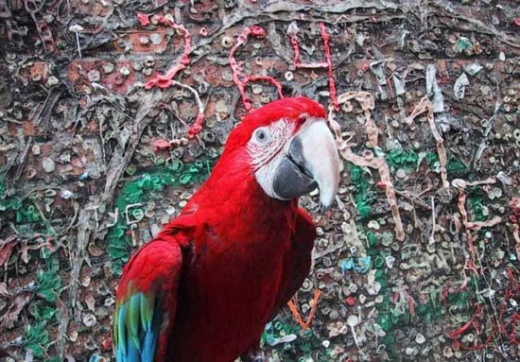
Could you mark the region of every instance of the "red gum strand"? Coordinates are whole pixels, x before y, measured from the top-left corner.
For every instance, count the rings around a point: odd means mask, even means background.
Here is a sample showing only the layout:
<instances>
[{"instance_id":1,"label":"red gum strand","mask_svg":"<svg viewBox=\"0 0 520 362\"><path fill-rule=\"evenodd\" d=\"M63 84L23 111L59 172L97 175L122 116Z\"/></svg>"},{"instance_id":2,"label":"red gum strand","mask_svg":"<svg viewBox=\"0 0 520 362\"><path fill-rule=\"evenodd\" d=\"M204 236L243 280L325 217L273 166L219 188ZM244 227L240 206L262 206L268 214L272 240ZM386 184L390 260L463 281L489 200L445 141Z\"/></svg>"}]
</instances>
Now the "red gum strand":
<instances>
[{"instance_id":1,"label":"red gum strand","mask_svg":"<svg viewBox=\"0 0 520 362\"><path fill-rule=\"evenodd\" d=\"M336 88L333 75L333 68L331 58L329 43L330 36L326 31L325 24L320 22L320 27L324 44L326 59L328 67L328 75L329 81L330 95L335 111L339 111L339 105Z\"/></svg>"},{"instance_id":2,"label":"red gum strand","mask_svg":"<svg viewBox=\"0 0 520 362\"><path fill-rule=\"evenodd\" d=\"M185 42L184 51L180 59L178 64L173 65L164 75L157 75L145 84L145 89L150 89L154 87L158 87L163 89L172 86L174 77L181 71L185 69L190 63L189 55L191 51L191 33L182 25L176 24L171 17L160 15L158 19L159 23L180 31L183 34ZM202 130L202 126L204 119L204 114L199 111L199 112L195 121L188 131L188 137L193 138ZM149 16L139 12L137 15L139 21L142 26L146 26L150 23Z\"/></svg>"},{"instance_id":3,"label":"red gum strand","mask_svg":"<svg viewBox=\"0 0 520 362\"><path fill-rule=\"evenodd\" d=\"M290 35L290 40L293 48L294 54L293 64L295 68L314 69L321 68L328 68L328 75L329 83L330 95L335 111L339 111L339 104L337 96L337 92L334 80L333 73L333 69L330 51L329 41L330 37L326 30L325 24L320 22L320 27L321 33L324 43L324 47L326 59L326 62L302 63L300 61L300 54L298 41L296 33Z\"/></svg>"},{"instance_id":4,"label":"red gum strand","mask_svg":"<svg viewBox=\"0 0 520 362\"><path fill-rule=\"evenodd\" d=\"M156 86L160 88L169 88L172 84L172 80L177 74L179 72L184 69L188 66L190 62L189 57L191 50L191 36L188 30L182 25L177 24L172 21L172 19L164 16L160 16L158 20L160 23L171 27L182 32L184 36L185 44L184 51L179 61L179 63L173 66L168 70L166 74L162 75L157 75L152 79L145 84L145 89L150 89Z\"/></svg>"},{"instance_id":5,"label":"red gum strand","mask_svg":"<svg viewBox=\"0 0 520 362\"><path fill-rule=\"evenodd\" d=\"M238 38L236 43L230 51L228 59L233 75L233 80L237 87L242 98L243 104L247 111L251 111L252 107L251 102L245 91L246 85L251 82L264 81L270 83L276 87L279 97L284 99L282 92L282 85L275 79L268 76L259 76L245 75L242 71L243 69L241 64L237 62L234 56L239 47L247 42L249 35L260 37L265 36L265 30L258 26L254 26L250 27L245 27L243 31Z\"/></svg>"}]
</instances>

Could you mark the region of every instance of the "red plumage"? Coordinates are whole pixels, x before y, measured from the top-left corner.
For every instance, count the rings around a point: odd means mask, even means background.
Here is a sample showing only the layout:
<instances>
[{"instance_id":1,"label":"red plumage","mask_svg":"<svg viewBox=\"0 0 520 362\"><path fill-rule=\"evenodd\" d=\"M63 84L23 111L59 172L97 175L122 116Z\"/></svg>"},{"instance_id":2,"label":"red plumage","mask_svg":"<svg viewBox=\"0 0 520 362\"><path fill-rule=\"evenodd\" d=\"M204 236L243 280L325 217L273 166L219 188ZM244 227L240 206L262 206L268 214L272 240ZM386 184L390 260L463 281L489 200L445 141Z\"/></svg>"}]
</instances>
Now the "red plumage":
<instances>
[{"instance_id":1,"label":"red plumage","mask_svg":"<svg viewBox=\"0 0 520 362\"><path fill-rule=\"evenodd\" d=\"M138 293L155 296L159 302L153 305L161 317L156 362L170 361L181 362L230 362L258 342L265 325L299 288L310 269L310 256L316 234L314 225L309 215L297 205L297 200L282 201L268 196L255 179L246 146L255 130L282 119L296 123L296 131L308 117L325 118L325 110L316 102L303 98L293 98L271 103L250 114L231 132L222 156L209 178L191 199L178 218L169 223L159 235L135 254L125 268L117 293L117 319L120 324L124 318L139 318L122 309L130 297ZM130 339L123 329L115 337L117 351L121 350L122 338Z\"/></svg>"}]
</instances>

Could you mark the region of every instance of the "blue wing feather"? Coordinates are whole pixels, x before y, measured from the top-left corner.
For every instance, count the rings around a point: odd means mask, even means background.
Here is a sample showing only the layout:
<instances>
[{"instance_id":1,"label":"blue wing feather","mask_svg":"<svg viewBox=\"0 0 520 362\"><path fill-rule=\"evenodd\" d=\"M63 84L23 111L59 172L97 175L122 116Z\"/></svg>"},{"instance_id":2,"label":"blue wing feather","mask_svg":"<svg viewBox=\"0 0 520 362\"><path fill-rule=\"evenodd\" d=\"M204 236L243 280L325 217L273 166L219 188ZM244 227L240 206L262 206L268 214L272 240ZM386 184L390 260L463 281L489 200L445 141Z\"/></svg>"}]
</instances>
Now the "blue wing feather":
<instances>
[{"instance_id":1,"label":"blue wing feather","mask_svg":"<svg viewBox=\"0 0 520 362\"><path fill-rule=\"evenodd\" d=\"M152 320L150 326L147 331L145 335L143 346L142 357L143 361L153 360L157 344L159 333L161 323L162 319L159 314L154 311Z\"/></svg>"},{"instance_id":2,"label":"blue wing feather","mask_svg":"<svg viewBox=\"0 0 520 362\"><path fill-rule=\"evenodd\" d=\"M153 297L148 297L142 293L135 293L117 308L117 325L115 326L117 330L117 340L116 351L117 361L126 362L153 362L157 345L162 318L158 305L147 303Z\"/></svg>"}]
</instances>

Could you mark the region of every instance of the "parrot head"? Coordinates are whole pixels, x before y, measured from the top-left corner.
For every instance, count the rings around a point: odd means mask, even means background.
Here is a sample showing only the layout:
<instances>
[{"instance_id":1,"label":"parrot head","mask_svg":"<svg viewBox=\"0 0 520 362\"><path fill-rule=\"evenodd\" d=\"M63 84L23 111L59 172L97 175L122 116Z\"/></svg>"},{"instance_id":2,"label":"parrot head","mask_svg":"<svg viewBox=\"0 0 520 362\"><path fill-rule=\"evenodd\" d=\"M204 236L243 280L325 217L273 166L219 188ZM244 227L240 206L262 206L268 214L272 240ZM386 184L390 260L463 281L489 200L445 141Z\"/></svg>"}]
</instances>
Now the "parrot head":
<instances>
[{"instance_id":1,"label":"parrot head","mask_svg":"<svg viewBox=\"0 0 520 362\"><path fill-rule=\"evenodd\" d=\"M333 202L338 188L339 181L340 163L338 153L333 136L327 125L326 112L320 104L307 98L299 97L295 98L286 98L272 102L248 114L243 120L229 135L221 160L229 160L241 174L244 182L250 177L259 185L265 194L271 198L284 201L295 199L319 187L321 205L325 208L329 208Z\"/></svg>"}]
</instances>

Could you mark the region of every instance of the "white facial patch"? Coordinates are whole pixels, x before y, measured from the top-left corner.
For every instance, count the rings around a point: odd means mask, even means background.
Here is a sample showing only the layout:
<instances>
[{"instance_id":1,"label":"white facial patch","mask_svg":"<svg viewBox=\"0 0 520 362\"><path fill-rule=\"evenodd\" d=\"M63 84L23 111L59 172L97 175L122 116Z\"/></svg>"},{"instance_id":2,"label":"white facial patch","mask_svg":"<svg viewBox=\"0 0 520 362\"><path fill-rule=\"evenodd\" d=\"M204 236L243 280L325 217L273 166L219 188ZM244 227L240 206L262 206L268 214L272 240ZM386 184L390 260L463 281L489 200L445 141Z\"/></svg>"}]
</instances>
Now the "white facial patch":
<instances>
[{"instance_id":1,"label":"white facial patch","mask_svg":"<svg viewBox=\"0 0 520 362\"><path fill-rule=\"evenodd\" d=\"M294 135L295 123L282 119L267 126L255 130L248 144L248 151L251 158L251 164L253 167L255 178L266 194L270 197L277 198L273 190L273 183L276 170L283 157L287 150Z\"/></svg>"}]
</instances>

